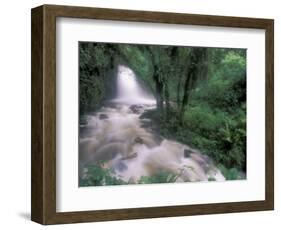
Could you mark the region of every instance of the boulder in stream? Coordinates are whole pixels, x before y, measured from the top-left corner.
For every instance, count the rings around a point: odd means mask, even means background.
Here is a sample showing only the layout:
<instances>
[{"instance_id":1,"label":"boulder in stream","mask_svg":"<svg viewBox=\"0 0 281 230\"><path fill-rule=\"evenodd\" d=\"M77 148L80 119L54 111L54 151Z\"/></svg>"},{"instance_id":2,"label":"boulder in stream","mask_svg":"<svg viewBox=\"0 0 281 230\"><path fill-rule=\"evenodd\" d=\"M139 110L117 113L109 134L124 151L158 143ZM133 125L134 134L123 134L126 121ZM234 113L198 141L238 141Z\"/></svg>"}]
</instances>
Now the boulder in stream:
<instances>
[{"instance_id":1,"label":"boulder in stream","mask_svg":"<svg viewBox=\"0 0 281 230\"><path fill-rule=\"evenodd\" d=\"M184 149L184 158L189 158L191 155L191 153L194 153L189 149Z\"/></svg>"},{"instance_id":2,"label":"boulder in stream","mask_svg":"<svg viewBox=\"0 0 281 230\"><path fill-rule=\"evenodd\" d=\"M142 144L144 143L142 138L140 137L136 137L135 139L135 143Z\"/></svg>"},{"instance_id":3,"label":"boulder in stream","mask_svg":"<svg viewBox=\"0 0 281 230\"><path fill-rule=\"evenodd\" d=\"M140 120L141 122L141 128L145 128L150 129L152 127L152 123L150 119L144 119Z\"/></svg>"},{"instance_id":4,"label":"boulder in stream","mask_svg":"<svg viewBox=\"0 0 281 230\"><path fill-rule=\"evenodd\" d=\"M121 160L126 160L136 158L138 154L135 152L136 153L130 154L127 156L121 158Z\"/></svg>"},{"instance_id":5,"label":"boulder in stream","mask_svg":"<svg viewBox=\"0 0 281 230\"><path fill-rule=\"evenodd\" d=\"M128 169L127 165L121 161L117 162L117 163L114 168L118 171L122 172Z\"/></svg>"},{"instance_id":6,"label":"boulder in stream","mask_svg":"<svg viewBox=\"0 0 281 230\"><path fill-rule=\"evenodd\" d=\"M108 115L104 114L100 114L99 117L100 120L108 119L109 118Z\"/></svg>"},{"instance_id":7,"label":"boulder in stream","mask_svg":"<svg viewBox=\"0 0 281 230\"><path fill-rule=\"evenodd\" d=\"M132 105L129 107L132 112L136 114L141 114L143 111L143 106L141 105Z\"/></svg>"}]
</instances>

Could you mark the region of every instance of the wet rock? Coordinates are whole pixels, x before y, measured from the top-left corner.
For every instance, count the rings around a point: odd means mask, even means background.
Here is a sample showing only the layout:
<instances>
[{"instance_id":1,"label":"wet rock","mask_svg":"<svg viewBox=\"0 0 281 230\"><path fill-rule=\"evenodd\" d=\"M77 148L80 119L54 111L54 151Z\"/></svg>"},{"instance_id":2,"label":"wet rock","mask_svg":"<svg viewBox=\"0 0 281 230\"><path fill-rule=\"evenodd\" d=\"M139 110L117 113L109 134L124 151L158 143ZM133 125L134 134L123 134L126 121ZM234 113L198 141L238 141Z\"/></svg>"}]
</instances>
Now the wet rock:
<instances>
[{"instance_id":1,"label":"wet rock","mask_svg":"<svg viewBox=\"0 0 281 230\"><path fill-rule=\"evenodd\" d=\"M80 125L79 130L80 130L79 133L79 137L81 138L85 138L92 137L93 135L93 129L90 127L81 127Z\"/></svg>"},{"instance_id":2,"label":"wet rock","mask_svg":"<svg viewBox=\"0 0 281 230\"><path fill-rule=\"evenodd\" d=\"M153 140L155 139L152 138L143 138L143 144L147 146L149 148L154 148L155 147L159 145Z\"/></svg>"},{"instance_id":3,"label":"wet rock","mask_svg":"<svg viewBox=\"0 0 281 230\"><path fill-rule=\"evenodd\" d=\"M122 172L128 169L127 165L121 161L120 161L115 165L115 169L118 171Z\"/></svg>"},{"instance_id":4,"label":"wet rock","mask_svg":"<svg viewBox=\"0 0 281 230\"><path fill-rule=\"evenodd\" d=\"M210 158L206 155L198 153L194 154L191 155L193 156L191 156L193 160L194 160L201 165L202 163L202 165L205 164L210 164L211 162Z\"/></svg>"},{"instance_id":5,"label":"wet rock","mask_svg":"<svg viewBox=\"0 0 281 230\"><path fill-rule=\"evenodd\" d=\"M108 115L104 114L100 114L99 117L100 120L108 119L109 118Z\"/></svg>"},{"instance_id":6,"label":"wet rock","mask_svg":"<svg viewBox=\"0 0 281 230\"><path fill-rule=\"evenodd\" d=\"M199 164L202 169L206 172L208 172L211 166L213 165L211 159L206 155L205 155L198 153L193 153L191 156L191 158Z\"/></svg>"},{"instance_id":7,"label":"wet rock","mask_svg":"<svg viewBox=\"0 0 281 230\"><path fill-rule=\"evenodd\" d=\"M80 119L79 124L80 122L80 126L86 126L88 123L88 117L86 116L81 116Z\"/></svg>"},{"instance_id":8,"label":"wet rock","mask_svg":"<svg viewBox=\"0 0 281 230\"><path fill-rule=\"evenodd\" d=\"M109 101L108 100L105 104L105 106L111 108L115 109L118 108L119 105L117 103Z\"/></svg>"},{"instance_id":9,"label":"wet rock","mask_svg":"<svg viewBox=\"0 0 281 230\"><path fill-rule=\"evenodd\" d=\"M132 112L136 114L141 114L143 111L143 106L141 105L132 105L129 107Z\"/></svg>"},{"instance_id":10,"label":"wet rock","mask_svg":"<svg viewBox=\"0 0 281 230\"><path fill-rule=\"evenodd\" d=\"M141 122L141 127L144 128L151 128L152 125L150 120L148 119L142 119Z\"/></svg>"},{"instance_id":11,"label":"wet rock","mask_svg":"<svg viewBox=\"0 0 281 230\"><path fill-rule=\"evenodd\" d=\"M140 117L138 118L142 119L146 119L157 120L159 118L159 114L157 110L155 109L150 109L145 111L144 111Z\"/></svg>"},{"instance_id":12,"label":"wet rock","mask_svg":"<svg viewBox=\"0 0 281 230\"><path fill-rule=\"evenodd\" d=\"M160 145L163 140L164 140L163 137L162 137L159 135L155 134L153 137L153 138L157 145Z\"/></svg>"},{"instance_id":13,"label":"wet rock","mask_svg":"<svg viewBox=\"0 0 281 230\"><path fill-rule=\"evenodd\" d=\"M142 144L144 143L142 138L138 137L136 137L135 142L135 143Z\"/></svg>"},{"instance_id":14,"label":"wet rock","mask_svg":"<svg viewBox=\"0 0 281 230\"><path fill-rule=\"evenodd\" d=\"M96 116L97 114L97 112L94 112L92 111L87 113L89 117L90 116Z\"/></svg>"},{"instance_id":15,"label":"wet rock","mask_svg":"<svg viewBox=\"0 0 281 230\"><path fill-rule=\"evenodd\" d=\"M122 157L121 160L126 160L136 158L138 154L136 153L132 153L134 154L131 154L125 157Z\"/></svg>"},{"instance_id":16,"label":"wet rock","mask_svg":"<svg viewBox=\"0 0 281 230\"><path fill-rule=\"evenodd\" d=\"M190 149L184 149L184 158L189 158L191 156L192 152Z\"/></svg>"}]
</instances>

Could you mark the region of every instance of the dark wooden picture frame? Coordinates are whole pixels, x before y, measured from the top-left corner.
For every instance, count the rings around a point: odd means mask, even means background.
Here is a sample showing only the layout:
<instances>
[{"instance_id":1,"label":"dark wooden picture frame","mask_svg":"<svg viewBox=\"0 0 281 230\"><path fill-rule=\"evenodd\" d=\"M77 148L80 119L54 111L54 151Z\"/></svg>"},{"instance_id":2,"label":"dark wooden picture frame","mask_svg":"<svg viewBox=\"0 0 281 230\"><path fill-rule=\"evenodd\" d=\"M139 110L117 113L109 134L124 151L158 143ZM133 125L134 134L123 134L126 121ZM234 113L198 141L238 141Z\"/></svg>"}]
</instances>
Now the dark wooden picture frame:
<instances>
[{"instance_id":1,"label":"dark wooden picture frame","mask_svg":"<svg viewBox=\"0 0 281 230\"><path fill-rule=\"evenodd\" d=\"M56 224L82 222L148 218L206 214L269 210L274 210L274 72L274 21L270 19L247 18L201 15L123 10L66 6L45 5L32 9L32 123L32 156L31 161L32 165L31 210L31 220L43 224ZM265 50L266 83L265 87L266 91L266 123L265 178L265 200L258 201L189 205L156 207L93 211L63 212L56 212L56 21L56 17L64 17L126 21L137 22L166 23L209 26L230 27L264 29L266 38Z\"/></svg>"}]
</instances>

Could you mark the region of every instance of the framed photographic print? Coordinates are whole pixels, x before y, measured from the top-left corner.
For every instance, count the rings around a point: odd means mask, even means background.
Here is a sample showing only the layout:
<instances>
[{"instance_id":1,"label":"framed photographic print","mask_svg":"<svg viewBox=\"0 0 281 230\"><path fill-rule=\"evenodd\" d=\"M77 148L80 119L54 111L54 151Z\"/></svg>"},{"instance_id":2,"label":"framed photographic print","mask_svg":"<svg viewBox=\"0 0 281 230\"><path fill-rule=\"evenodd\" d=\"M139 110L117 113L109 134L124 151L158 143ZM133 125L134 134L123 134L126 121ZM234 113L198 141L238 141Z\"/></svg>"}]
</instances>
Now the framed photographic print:
<instances>
[{"instance_id":1,"label":"framed photographic print","mask_svg":"<svg viewBox=\"0 0 281 230\"><path fill-rule=\"evenodd\" d=\"M206 214L267 210L274 209L274 66L274 32L273 19L263 19L170 13L49 5L43 5L32 10L32 220L42 224L53 224Z\"/></svg>"}]
</instances>

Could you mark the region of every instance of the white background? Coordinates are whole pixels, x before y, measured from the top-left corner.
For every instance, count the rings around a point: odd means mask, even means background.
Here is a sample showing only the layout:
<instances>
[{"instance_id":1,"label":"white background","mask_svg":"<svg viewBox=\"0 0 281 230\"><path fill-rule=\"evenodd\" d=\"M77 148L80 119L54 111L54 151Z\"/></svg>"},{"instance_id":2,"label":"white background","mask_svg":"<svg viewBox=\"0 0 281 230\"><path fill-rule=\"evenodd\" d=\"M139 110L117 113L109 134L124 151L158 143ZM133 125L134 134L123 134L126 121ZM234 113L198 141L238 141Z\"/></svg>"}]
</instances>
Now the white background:
<instances>
[{"instance_id":1,"label":"white background","mask_svg":"<svg viewBox=\"0 0 281 230\"><path fill-rule=\"evenodd\" d=\"M1 152L0 178L1 183L0 198L0 229L43 229L43 227L28 220L30 215L30 8L45 3L93 6L119 8L167 11L207 14L213 14L275 18L275 85L275 104L276 108L275 113L276 118L281 116L280 100L281 96L280 87L280 80L281 68L276 64L280 63L281 46L277 43L281 38L281 19L279 1L273 0L262 1L224 0L156 0L128 1L116 0L98 1L92 0L78 1L64 1L60 0L52 1L15 1L11 0L1 2L0 15L1 19L0 66L1 75L0 92L1 109L0 118L1 140L0 144ZM64 228L71 229L111 229L154 228L169 229L174 228L205 229L234 229L257 228L278 229L277 225L280 225L281 203L280 196L281 188L280 177L281 171L279 167L281 146L279 141L281 128L280 119L275 119L275 157L276 193L275 211L201 216L168 218L145 220L115 221L115 222L52 226L47 228L54 229L60 229Z\"/></svg>"}]
</instances>

